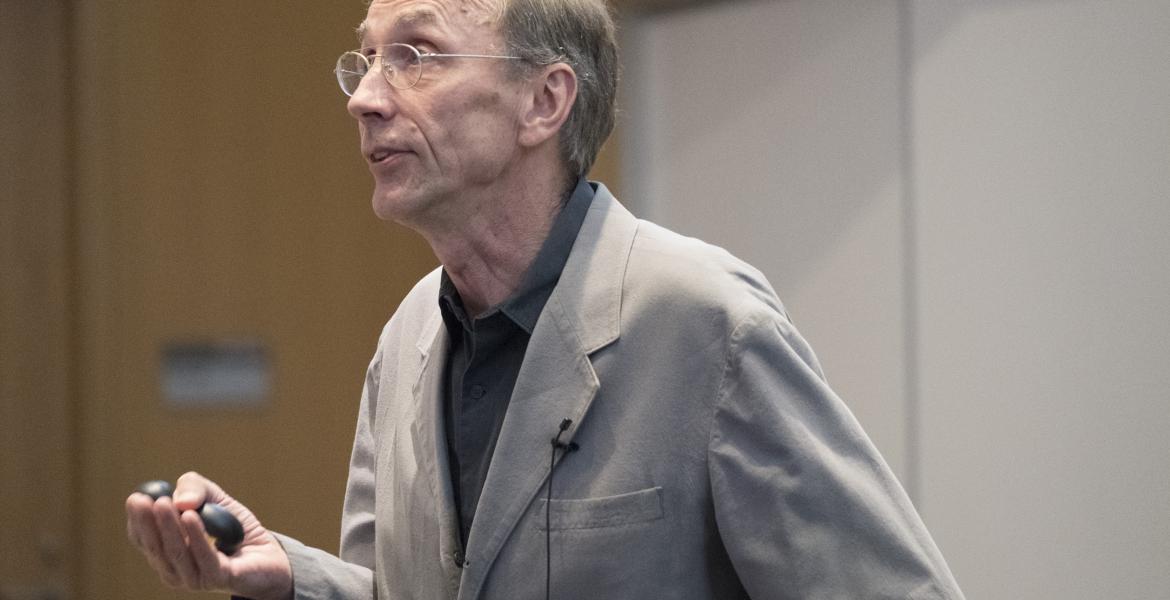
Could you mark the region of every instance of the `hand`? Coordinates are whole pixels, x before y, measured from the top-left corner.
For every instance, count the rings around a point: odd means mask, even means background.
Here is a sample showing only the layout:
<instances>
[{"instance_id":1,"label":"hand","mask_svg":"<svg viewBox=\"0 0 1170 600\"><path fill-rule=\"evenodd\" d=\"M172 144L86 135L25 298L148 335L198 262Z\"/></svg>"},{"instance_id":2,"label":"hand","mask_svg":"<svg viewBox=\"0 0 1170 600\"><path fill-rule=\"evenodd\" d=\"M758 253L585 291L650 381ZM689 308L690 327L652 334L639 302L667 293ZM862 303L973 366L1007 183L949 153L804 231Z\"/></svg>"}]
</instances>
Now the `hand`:
<instances>
[{"instance_id":1,"label":"hand","mask_svg":"<svg viewBox=\"0 0 1170 600\"><path fill-rule=\"evenodd\" d=\"M284 600L293 598L291 567L286 553L274 536L264 528L250 510L226 494L218 485L194 472L188 472L178 479L173 498L161 497L157 500L139 492L132 493L126 500L128 538L143 554L165 584L172 587L196 590L226 592L259 600ZM201 519L196 511L205 502L214 502L223 506L239 520L244 530L244 538L237 551L230 557L218 552L208 539Z\"/></svg>"}]
</instances>

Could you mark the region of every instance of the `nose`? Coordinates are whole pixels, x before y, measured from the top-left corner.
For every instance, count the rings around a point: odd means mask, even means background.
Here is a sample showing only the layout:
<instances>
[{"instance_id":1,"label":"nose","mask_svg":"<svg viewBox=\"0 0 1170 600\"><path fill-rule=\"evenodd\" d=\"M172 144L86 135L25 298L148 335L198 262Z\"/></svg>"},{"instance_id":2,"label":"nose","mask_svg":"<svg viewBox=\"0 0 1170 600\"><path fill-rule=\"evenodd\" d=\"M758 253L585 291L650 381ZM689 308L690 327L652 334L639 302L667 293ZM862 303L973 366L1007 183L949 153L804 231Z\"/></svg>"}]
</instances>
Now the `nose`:
<instances>
[{"instance_id":1,"label":"nose","mask_svg":"<svg viewBox=\"0 0 1170 600\"><path fill-rule=\"evenodd\" d=\"M357 120L377 119L381 120L390 119L396 110L393 95L393 89L382 75L380 65L375 62L362 79L347 104L347 111Z\"/></svg>"}]
</instances>

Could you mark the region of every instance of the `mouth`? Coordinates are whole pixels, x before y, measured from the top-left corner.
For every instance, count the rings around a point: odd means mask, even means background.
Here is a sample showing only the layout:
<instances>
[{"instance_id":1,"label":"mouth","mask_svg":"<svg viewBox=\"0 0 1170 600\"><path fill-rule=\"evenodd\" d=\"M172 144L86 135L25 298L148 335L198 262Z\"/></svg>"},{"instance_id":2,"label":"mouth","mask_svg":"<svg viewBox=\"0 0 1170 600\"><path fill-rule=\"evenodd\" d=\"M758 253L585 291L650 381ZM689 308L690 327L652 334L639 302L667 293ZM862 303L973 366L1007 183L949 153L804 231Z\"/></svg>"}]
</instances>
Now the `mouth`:
<instances>
[{"instance_id":1,"label":"mouth","mask_svg":"<svg viewBox=\"0 0 1170 600\"><path fill-rule=\"evenodd\" d=\"M375 165L390 162L395 158L406 153L406 151L386 148L377 148L367 153L366 158L371 165Z\"/></svg>"}]
</instances>

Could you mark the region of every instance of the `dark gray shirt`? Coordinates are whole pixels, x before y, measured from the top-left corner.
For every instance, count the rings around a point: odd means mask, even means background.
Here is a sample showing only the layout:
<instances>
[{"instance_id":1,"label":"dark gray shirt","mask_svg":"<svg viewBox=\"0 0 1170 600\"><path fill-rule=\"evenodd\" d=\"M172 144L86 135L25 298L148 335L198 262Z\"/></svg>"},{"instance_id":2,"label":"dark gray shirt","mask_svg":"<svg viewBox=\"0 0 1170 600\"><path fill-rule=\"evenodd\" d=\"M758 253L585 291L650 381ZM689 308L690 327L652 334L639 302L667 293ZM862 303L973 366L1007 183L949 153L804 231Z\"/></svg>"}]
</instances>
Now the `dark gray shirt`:
<instances>
[{"instance_id":1,"label":"dark gray shirt","mask_svg":"<svg viewBox=\"0 0 1170 600\"><path fill-rule=\"evenodd\" d=\"M532 331L561 274L596 190L584 179L580 179L553 223L549 234L517 290L511 297L474 318L469 317L456 288L444 269L441 275L439 306L450 340L445 380L444 415L448 457L457 512L459 516L461 545L465 547L496 443Z\"/></svg>"}]
</instances>

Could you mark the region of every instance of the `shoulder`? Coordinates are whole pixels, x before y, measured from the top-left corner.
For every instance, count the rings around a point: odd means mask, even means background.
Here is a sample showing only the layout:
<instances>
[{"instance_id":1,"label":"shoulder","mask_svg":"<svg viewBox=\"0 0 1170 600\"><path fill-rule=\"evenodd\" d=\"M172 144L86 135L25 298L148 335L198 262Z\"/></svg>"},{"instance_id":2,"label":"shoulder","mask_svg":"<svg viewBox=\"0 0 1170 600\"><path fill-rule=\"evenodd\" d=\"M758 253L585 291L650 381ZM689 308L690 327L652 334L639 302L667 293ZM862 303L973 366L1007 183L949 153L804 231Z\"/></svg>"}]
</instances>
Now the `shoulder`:
<instances>
[{"instance_id":1,"label":"shoulder","mask_svg":"<svg viewBox=\"0 0 1170 600\"><path fill-rule=\"evenodd\" d=\"M821 368L812 350L799 334L769 281L759 270L722 248L692 237L684 236L647 221L638 221L622 284L621 317L623 339L655 340L654 347L681 352L718 352L729 358L754 350L778 347L819 373Z\"/></svg>"},{"instance_id":2,"label":"shoulder","mask_svg":"<svg viewBox=\"0 0 1170 600\"><path fill-rule=\"evenodd\" d=\"M624 283L625 295L636 306L652 304L654 310L677 311L697 318L706 314L712 317L720 316L730 328L747 319L768 317L788 321L787 313L769 281L759 270L722 248L695 238L682 235L648 221L639 220L637 232L631 250Z\"/></svg>"}]
</instances>

